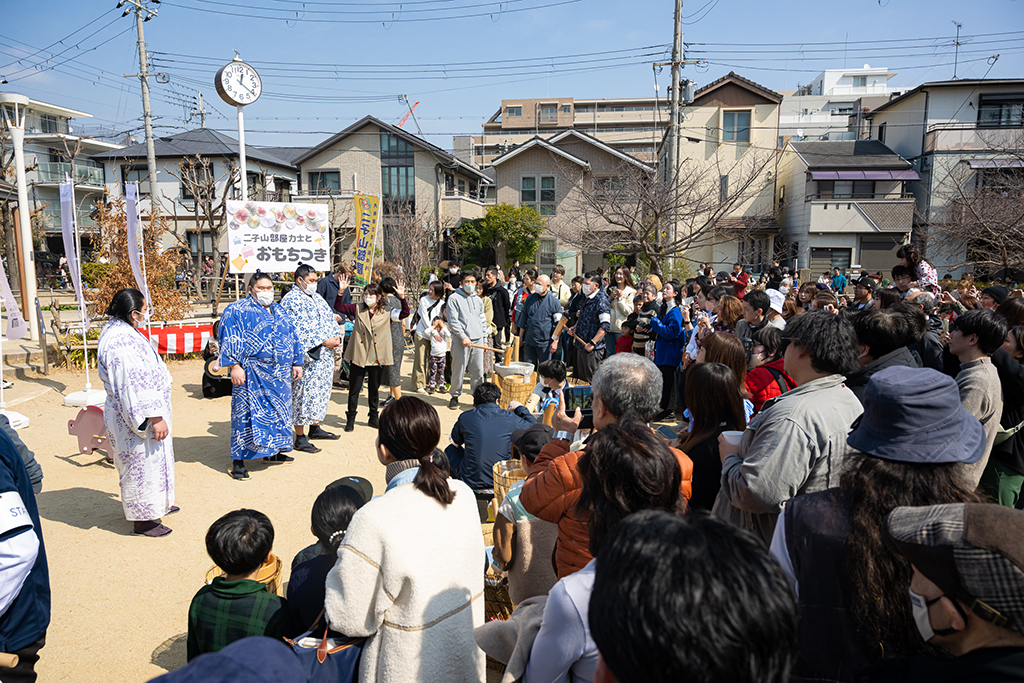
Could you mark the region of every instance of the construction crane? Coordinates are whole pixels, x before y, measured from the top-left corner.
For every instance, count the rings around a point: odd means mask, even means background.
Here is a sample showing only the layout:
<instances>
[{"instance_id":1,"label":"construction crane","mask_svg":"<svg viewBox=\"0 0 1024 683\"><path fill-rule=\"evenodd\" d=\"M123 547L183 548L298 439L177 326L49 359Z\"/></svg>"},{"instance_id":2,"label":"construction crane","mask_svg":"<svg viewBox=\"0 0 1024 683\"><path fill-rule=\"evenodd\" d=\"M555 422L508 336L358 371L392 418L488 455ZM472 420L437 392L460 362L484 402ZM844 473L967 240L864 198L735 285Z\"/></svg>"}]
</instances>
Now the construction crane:
<instances>
[{"instance_id":1,"label":"construction crane","mask_svg":"<svg viewBox=\"0 0 1024 683\"><path fill-rule=\"evenodd\" d=\"M398 123L397 127L401 128L403 125L409 118L412 115L413 111L420 102L418 101L410 107L408 112L404 115ZM406 100L407 105L409 100Z\"/></svg>"}]
</instances>

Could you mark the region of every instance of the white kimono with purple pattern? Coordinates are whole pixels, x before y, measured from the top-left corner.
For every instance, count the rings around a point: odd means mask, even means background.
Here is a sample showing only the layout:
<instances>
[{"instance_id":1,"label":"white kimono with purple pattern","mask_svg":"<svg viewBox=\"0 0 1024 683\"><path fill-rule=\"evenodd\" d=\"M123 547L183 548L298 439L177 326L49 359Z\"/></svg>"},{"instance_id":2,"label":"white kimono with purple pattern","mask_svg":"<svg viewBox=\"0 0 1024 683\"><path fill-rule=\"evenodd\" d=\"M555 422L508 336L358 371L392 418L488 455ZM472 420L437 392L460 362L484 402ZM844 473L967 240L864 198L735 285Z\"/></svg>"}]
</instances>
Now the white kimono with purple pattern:
<instances>
[{"instance_id":1,"label":"white kimono with purple pattern","mask_svg":"<svg viewBox=\"0 0 1024 683\"><path fill-rule=\"evenodd\" d=\"M171 407L171 376L163 361L145 337L132 326L118 319L112 319L103 330L98 345L98 373L107 394L104 416L109 442L109 448L119 475L122 503L127 521L146 521L160 519L174 504L174 461L171 432L162 442L154 440L152 427L147 425L143 432L138 428L149 418L162 417L172 430Z\"/></svg>"}]
</instances>

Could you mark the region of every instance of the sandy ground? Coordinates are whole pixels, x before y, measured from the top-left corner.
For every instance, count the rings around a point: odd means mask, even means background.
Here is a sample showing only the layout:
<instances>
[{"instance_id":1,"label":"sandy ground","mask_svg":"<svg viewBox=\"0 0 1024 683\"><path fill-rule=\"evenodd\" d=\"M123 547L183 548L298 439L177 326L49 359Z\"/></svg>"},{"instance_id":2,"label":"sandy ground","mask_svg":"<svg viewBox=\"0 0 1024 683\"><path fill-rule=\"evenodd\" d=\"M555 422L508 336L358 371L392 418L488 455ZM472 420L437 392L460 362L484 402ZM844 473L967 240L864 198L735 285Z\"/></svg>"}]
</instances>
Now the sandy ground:
<instances>
[{"instance_id":1,"label":"sandy ground","mask_svg":"<svg viewBox=\"0 0 1024 683\"><path fill-rule=\"evenodd\" d=\"M173 380L173 433L176 464L176 502L182 510L163 519L174 532L163 539L135 536L123 515L116 472L100 453L78 455L77 439L67 434L67 422L75 417L78 409L63 407L63 395L84 388L83 372L52 371L49 376L7 371L3 374L17 383L6 394L8 408L30 417L31 426L19 432L44 470L43 490L37 497L49 561L53 603L52 618L38 668L41 681L143 681L184 665L188 607L212 563L205 551L204 538L208 526L223 513L243 507L257 508L270 516L276 531L274 550L283 560L286 578L293 554L315 540L309 529L311 504L327 483L346 474L366 477L380 494L384 489L384 469L378 462L373 448L376 431L366 426L365 391L354 434L342 431L347 390L335 390L324 428L343 435L340 440L316 442L324 449L318 454L297 453L295 463L250 463L251 478L241 482L229 478L230 397L206 400L201 393L201 361L170 363ZM447 409L447 395L421 396L439 409L443 443L460 412ZM410 354L405 354L404 391L409 392ZM471 406L471 396L462 394L463 410ZM94 387L100 384L91 372Z\"/></svg>"}]
</instances>

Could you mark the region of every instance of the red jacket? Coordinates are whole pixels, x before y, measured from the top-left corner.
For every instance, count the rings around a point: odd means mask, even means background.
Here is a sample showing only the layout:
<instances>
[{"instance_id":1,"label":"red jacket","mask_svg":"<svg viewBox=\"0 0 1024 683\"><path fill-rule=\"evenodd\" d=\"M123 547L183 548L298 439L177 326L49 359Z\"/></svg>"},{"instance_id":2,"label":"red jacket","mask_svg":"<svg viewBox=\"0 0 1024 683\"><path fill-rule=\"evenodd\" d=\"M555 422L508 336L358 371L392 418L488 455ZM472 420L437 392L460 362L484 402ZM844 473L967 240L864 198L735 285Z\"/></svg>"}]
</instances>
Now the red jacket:
<instances>
[{"instance_id":1,"label":"red jacket","mask_svg":"<svg viewBox=\"0 0 1024 683\"><path fill-rule=\"evenodd\" d=\"M557 575L560 579L584 568L592 558L589 549L589 529L586 521L577 519L575 509L582 490L582 481L578 466L578 461L583 452L569 452L569 442L561 440L552 440L540 451L522 488L520 500L527 511L540 519L558 524L558 535L555 547L555 560ZM693 465L689 457L677 449L671 449L679 462L682 475L681 491L686 499L690 499Z\"/></svg>"},{"instance_id":2,"label":"red jacket","mask_svg":"<svg viewBox=\"0 0 1024 683\"><path fill-rule=\"evenodd\" d=\"M743 270L736 278L736 279L732 284L734 288L735 295L738 299L743 300L745 291L750 279L750 274Z\"/></svg>"},{"instance_id":3,"label":"red jacket","mask_svg":"<svg viewBox=\"0 0 1024 683\"><path fill-rule=\"evenodd\" d=\"M756 368L748 372L745 382L745 387L750 394L755 413L760 411L766 401L783 393L775 377L768 368L772 368L782 375L783 383L792 389L798 385L784 370L784 359L780 359Z\"/></svg>"},{"instance_id":4,"label":"red jacket","mask_svg":"<svg viewBox=\"0 0 1024 683\"><path fill-rule=\"evenodd\" d=\"M633 353L633 347L634 337L631 335L627 336L622 334L616 341L615 353Z\"/></svg>"}]
</instances>

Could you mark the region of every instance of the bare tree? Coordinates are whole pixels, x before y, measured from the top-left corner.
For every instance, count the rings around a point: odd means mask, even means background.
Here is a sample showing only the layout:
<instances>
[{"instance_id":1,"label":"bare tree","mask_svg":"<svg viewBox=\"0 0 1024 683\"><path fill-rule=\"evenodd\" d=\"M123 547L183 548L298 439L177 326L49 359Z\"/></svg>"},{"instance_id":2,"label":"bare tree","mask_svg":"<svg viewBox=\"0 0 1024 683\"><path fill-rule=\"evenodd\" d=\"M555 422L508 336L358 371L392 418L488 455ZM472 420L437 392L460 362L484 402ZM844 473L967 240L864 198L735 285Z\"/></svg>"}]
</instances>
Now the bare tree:
<instances>
[{"instance_id":1,"label":"bare tree","mask_svg":"<svg viewBox=\"0 0 1024 683\"><path fill-rule=\"evenodd\" d=\"M1002 271L1004 277L1012 271L1024 269L1024 131L1006 135L1006 131L992 131L979 134L996 154L982 157L981 168L973 168L962 160L938 178L935 184L938 191L932 194L933 206L938 199L941 205L932 215L932 221L924 221L928 245L933 256L940 253L951 266L970 266L979 274L991 274L995 271Z\"/></svg>"},{"instance_id":2,"label":"bare tree","mask_svg":"<svg viewBox=\"0 0 1024 683\"><path fill-rule=\"evenodd\" d=\"M412 295L418 294L421 287L421 270L432 263L432 255L436 250L435 238L436 232L432 216L423 211L414 211L408 202L394 199L383 199L381 207L381 225L380 240L376 247L382 249L385 261L397 267Z\"/></svg>"},{"instance_id":3,"label":"bare tree","mask_svg":"<svg viewBox=\"0 0 1024 683\"><path fill-rule=\"evenodd\" d=\"M212 283L219 282L221 274L220 242L226 228L227 221L226 204L229 198L230 189L239 178L239 169L233 161L229 162L228 171L219 177L215 175L211 160L199 154L180 161L177 171L164 168L171 175L179 180L182 190L179 196L173 199L165 197L192 214L198 245L194 258L194 273L201 273L201 262L204 255L203 232L209 232L211 239L211 254L213 258L213 277L210 294L213 315L217 316L219 286ZM180 231L175 224L172 233L181 246L191 251L191 245L186 231Z\"/></svg>"},{"instance_id":4,"label":"bare tree","mask_svg":"<svg viewBox=\"0 0 1024 683\"><path fill-rule=\"evenodd\" d=\"M582 251L642 256L650 261L652 273L662 274L667 259L698 260L695 250L754 234L772 220L771 184L767 172L775 162L775 153L750 150L739 160L729 161L719 154L704 162L694 159L685 159L676 175L657 173L623 162L610 174L598 175L574 165L559 162L559 174L569 179L570 190L556 217L548 218L548 229L561 240ZM767 191L769 197L758 208L756 200Z\"/></svg>"}]
</instances>

